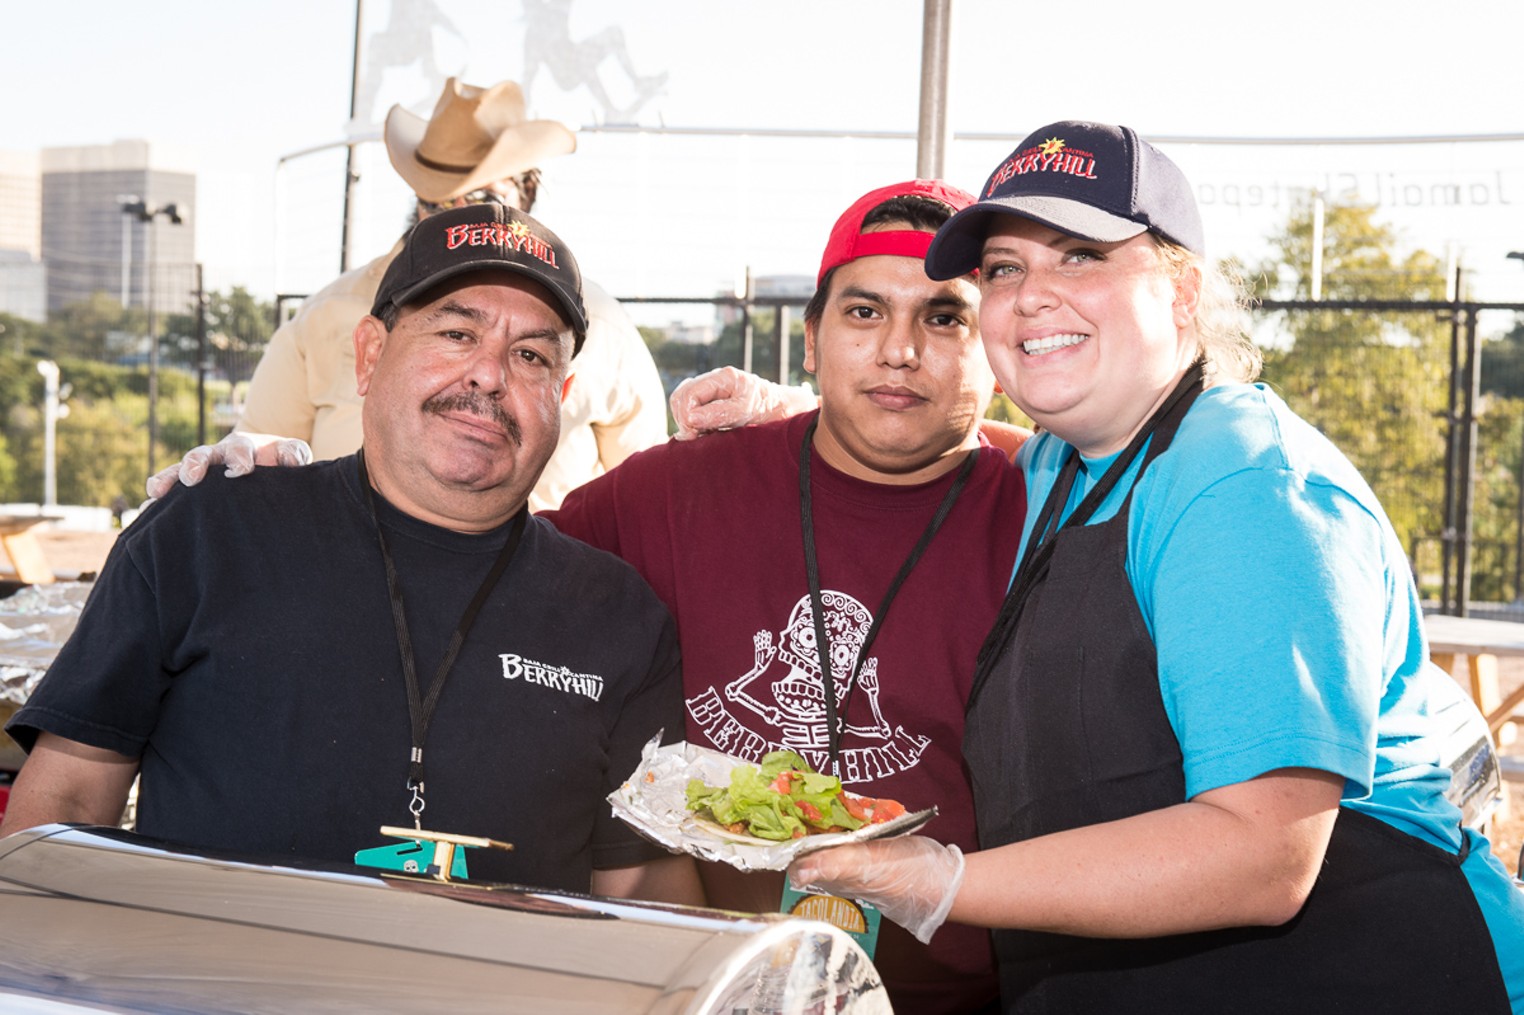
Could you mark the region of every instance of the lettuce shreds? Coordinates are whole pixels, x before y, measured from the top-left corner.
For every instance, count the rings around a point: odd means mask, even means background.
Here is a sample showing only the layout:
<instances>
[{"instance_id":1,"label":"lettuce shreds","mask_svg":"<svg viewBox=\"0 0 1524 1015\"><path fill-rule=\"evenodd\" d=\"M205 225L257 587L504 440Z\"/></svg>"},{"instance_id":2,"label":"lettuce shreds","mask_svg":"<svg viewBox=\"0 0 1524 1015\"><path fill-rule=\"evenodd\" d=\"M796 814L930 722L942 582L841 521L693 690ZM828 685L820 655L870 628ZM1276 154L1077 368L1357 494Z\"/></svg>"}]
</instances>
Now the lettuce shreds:
<instances>
[{"instance_id":1,"label":"lettuce shreds","mask_svg":"<svg viewBox=\"0 0 1524 1015\"><path fill-rule=\"evenodd\" d=\"M686 787L687 806L691 811L706 812L716 823L766 839L784 841L816 831L858 829L865 823L851 815L842 803L842 786L838 777L816 773L798 753L785 750L768 753L757 767L743 763L732 770L728 787L714 787L694 777ZM797 773L780 782L780 775L786 772ZM779 788L786 782L787 793Z\"/></svg>"}]
</instances>

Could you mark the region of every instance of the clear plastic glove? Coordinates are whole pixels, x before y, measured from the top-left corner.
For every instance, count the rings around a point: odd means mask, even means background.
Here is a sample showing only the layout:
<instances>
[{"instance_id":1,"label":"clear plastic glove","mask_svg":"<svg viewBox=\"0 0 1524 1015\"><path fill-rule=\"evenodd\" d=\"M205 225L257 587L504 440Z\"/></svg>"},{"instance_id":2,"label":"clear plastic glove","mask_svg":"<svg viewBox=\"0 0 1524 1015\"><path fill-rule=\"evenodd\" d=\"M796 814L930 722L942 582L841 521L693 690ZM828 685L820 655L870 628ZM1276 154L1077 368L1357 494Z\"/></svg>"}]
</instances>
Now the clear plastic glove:
<instances>
[{"instance_id":1,"label":"clear plastic glove","mask_svg":"<svg viewBox=\"0 0 1524 1015\"><path fill-rule=\"evenodd\" d=\"M675 389L670 400L670 408L677 427L676 439L688 440L716 430L731 429L784 418L817 408L818 398L807 383L796 387L772 382L727 365L683 381Z\"/></svg>"},{"instance_id":2,"label":"clear plastic glove","mask_svg":"<svg viewBox=\"0 0 1524 1015\"><path fill-rule=\"evenodd\" d=\"M945 920L964 877L964 858L960 849L923 836L910 836L854 843L809 853L795 860L788 869L789 882L798 890L814 890L871 903L890 919L910 931L921 943L927 943Z\"/></svg>"},{"instance_id":3,"label":"clear plastic glove","mask_svg":"<svg viewBox=\"0 0 1524 1015\"><path fill-rule=\"evenodd\" d=\"M165 496L178 482L190 487L198 484L213 465L223 465L227 476L236 477L248 474L258 466L296 466L308 464L313 460L310 447L304 440L264 434L234 431L214 445L203 445L189 450L181 461L148 478L146 489L150 500Z\"/></svg>"}]
</instances>

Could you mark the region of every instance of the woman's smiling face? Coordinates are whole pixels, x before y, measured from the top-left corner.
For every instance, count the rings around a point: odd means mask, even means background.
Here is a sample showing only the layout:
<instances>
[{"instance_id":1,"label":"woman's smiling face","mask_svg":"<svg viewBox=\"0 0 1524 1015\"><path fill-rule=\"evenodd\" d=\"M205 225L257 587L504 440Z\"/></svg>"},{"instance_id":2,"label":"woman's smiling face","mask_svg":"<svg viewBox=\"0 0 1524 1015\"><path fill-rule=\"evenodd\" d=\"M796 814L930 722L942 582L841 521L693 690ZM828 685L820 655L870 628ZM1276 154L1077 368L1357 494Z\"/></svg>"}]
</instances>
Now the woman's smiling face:
<instances>
[{"instance_id":1,"label":"woman's smiling face","mask_svg":"<svg viewBox=\"0 0 1524 1015\"><path fill-rule=\"evenodd\" d=\"M986 237L980 264L981 330L989 361L1005 391L1034 421L1092 458L1122 449L1195 359L1196 345L1189 328L1196 302L1193 280L1171 280L1154 241L1147 232L1116 244L1082 240L1019 216L999 216Z\"/></svg>"}]
</instances>

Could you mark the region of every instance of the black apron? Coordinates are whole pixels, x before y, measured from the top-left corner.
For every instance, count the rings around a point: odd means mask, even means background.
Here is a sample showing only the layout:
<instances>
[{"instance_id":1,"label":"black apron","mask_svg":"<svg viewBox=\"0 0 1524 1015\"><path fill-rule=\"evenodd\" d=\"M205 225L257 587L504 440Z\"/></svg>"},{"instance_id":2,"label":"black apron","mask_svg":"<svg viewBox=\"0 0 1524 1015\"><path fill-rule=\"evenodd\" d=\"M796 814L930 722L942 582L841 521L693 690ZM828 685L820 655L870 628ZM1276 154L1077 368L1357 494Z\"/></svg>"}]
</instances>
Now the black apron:
<instances>
[{"instance_id":1,"label":"black apron","mask_svg":"<svg viewBox=\"0 0 1524 1015\"><path fill-rule=\"evenodd\" d=\"M1232 929L1136 940L1106 940L1028 931L994 932L1006 1013L1170 1012L1365 1013L1510 1012L1490 933L1455 856L1361 813L1341 807L1318 879L1300 914L1281 927ZM984 651L970 701L963 749L972 777L981 849L1171 806L1186 800L1182 757L1161 699L1155 650L1125 570L1131 493L1115 518L1092 526L1083 524L1146 442L1143 469L1168 446L1201 385L1194 369L1104 480L1062 527L1056 527L1074 476L1060 477L1035 528L1026 558L1034 558L1046 524L1046 569L1027 559Z\"/></svg>"}]
</instances>

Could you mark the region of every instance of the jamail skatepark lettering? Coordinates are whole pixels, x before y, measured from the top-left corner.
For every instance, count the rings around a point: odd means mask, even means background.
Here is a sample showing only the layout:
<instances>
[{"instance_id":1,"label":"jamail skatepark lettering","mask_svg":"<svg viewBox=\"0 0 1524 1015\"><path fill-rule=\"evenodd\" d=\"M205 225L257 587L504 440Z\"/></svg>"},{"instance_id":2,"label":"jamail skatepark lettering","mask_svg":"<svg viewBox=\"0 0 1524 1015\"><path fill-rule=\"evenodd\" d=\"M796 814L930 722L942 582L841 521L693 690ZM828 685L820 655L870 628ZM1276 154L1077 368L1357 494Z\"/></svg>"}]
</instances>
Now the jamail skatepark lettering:
<instances>
[{"instance_id":1,"label":"jamail skatepark lettering","mask_svg":"<svg viewBox=\"0 0 1524 1015\"><path fill-rule=\"evenodd\" d=\"M1500 169L1462 180L1437 178L1432 174L1401 175L1390 172L1340 172L1323 174L1311 181L1296 183L1275 180L1258 182L1205 180L1195 186L1199 204L1212 207L1276 209L1289 206L1295 201L1303 201L1316 192L1328 202L1338 204L1366 204L1384 208L1426 208L1507 207L1515 204L1524 191L1524 184L1508 179Z\"/></svg>"}]
</instances>

